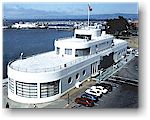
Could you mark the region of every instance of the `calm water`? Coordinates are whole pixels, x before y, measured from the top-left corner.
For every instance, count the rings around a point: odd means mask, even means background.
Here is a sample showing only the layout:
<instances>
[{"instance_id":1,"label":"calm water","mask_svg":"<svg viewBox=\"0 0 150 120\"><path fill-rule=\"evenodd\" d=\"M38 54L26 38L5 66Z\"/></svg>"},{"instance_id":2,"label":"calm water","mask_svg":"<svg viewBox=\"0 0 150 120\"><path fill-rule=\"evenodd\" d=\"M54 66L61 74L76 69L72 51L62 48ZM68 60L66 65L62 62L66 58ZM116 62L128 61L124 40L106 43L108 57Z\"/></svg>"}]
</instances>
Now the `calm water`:
<instances>
[{"instance_id":1,"label":"calm water","mask_svg":"<svg viewBox=\"0 0 150 120\"><path fill-rule=\"evenodd\" d=\"M26 29L22 30L10 29L7 29L3 30L3 78L6 78L7 76L7 66L8 62L17 58L19 58L21 52L25 53L24 54L24 56L30 56L34 54L50 51L54 50L54 40L62 37L66 37L71 36L73 35L73 31L62 31L46 29Z\"/></svg>"}]
</instances>

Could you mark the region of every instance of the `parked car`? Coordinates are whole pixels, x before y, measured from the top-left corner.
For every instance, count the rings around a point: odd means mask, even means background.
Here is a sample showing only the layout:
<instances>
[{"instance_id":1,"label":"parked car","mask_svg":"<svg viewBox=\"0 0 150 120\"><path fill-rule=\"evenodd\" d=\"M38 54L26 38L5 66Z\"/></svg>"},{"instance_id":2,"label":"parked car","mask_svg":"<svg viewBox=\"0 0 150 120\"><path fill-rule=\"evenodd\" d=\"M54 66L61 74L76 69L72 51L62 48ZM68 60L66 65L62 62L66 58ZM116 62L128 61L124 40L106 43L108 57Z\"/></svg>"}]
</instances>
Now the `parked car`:
<instances>
[{"instance_id":1,"label":"parked car","mask_svg":"<svg viewBox=\"0 0 150 120\"><path fill-rule=\"evenodd\" d=\"M91 94L84 93L86 94L82 94L81 97L82 98L87 98L94 101L95 102L99 101L98 100L98 97L90 95Z\"/></svg>"},{"instance_id":2,"label":"parked car","mask_svg":"<svg viewBox=\"0 0 150 120\"><path fill-rule=\"evenodd\" d=\"M105 94L109 91L107 89L102 86L92 86L91 89L94 90L96 89L99 90L104 94Z\"/></svg>"},{"instance_id":3,"label":"parked car","mask_svg":"<svg viewBox=\"0 0 150 120\"><path fill-rule=\"evenodd\" d=\"M102 91L98 90L94 89L96 90L88 89L84 92L98 97L102 97Z\"/></svg>"},{"instance_id":4,"label":"parked car","mask_svg":"<svg viewBox=\"0 0 150 120\"><path fill-rule=\"evenodd\" d=\"M82 105L90 107L94 106L94 101L90 100L86 98L79 98L79 97L75 99L75 102L78 104L82 104Z\"/></svg>"},{"instance_id":5,"label":"parked car","mask_svg":"<svg viewBox=\"0 0 150 120\"><path fill-rule=\"evenodd\" d=\"M108 83L98 83L94 85L97 86L103 86L106 90L107 88L108 92L111 92L112 90L112 85Z\"/></svg>"}]
</instances>

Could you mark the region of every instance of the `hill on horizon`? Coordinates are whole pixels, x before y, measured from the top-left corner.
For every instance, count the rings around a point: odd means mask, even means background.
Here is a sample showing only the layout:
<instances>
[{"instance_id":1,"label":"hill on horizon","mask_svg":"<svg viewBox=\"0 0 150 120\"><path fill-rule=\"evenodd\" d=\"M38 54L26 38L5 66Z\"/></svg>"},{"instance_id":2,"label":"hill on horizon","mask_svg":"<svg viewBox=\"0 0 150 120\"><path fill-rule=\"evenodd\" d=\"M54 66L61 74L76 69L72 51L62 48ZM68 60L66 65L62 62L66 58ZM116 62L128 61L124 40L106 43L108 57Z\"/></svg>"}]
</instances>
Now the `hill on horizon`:
<instances>
[{"instance_id":1,"label":"hill on horizon","mask_svg":"<svg viewBox=\"0 0 150 120\"><path fill-rule=\"evenodd\" d=\"M65 19L63 20L72 19L70 20L75 19L87 19L87 15L51 15L47 16L37 16L39 17L35 16L37 17L33 16L35 17L30 16L25 18L21 17L17 18L13 18L9 17L10 18L3 18L5 19L9 19L7 20L11 19L9 20L14 19ZM100 20L109 19L118 18L118 16L122 16L127 19L136 19L137 21L138 17L138 14L134 14L122 13L116 13L114 14L98 14L90 15L90 19L95 19Z\"/></svg>"}]
</instances>

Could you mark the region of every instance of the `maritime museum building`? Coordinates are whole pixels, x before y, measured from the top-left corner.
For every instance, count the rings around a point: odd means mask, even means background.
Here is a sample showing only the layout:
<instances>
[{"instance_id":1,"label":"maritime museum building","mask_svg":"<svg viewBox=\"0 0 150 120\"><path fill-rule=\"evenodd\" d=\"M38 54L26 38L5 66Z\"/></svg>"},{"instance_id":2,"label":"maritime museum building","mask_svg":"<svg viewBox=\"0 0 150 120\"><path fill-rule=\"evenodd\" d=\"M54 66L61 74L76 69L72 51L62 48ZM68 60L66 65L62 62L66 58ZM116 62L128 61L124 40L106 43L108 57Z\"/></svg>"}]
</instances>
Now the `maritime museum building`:
<instances>
[{"instance_id":1,"label":"maritime museum building","mask_svg":"<svg viewBox=\"0 0 150 120\"><path fill-rule=\"evenodd\" d=\"M78 88L80 84L86 80L99 74L100 69L106 69L117 63L122 57L126 55L127 51L127 42L123 40L118 39L114 39L112 35L105 34L105 32L101 31L101 26L90 26L81 28L75 30L73 37L67 38L62 38L55 41L55 51L52 51L44 53L31 56L32 57L22 58L12 61L8 65L8 76L9 80L8 85L8 98L15 101L23 103L38 103L47 102L55 100L59 98L73 88L76 87Z\"/></svg>"}]
</instances>

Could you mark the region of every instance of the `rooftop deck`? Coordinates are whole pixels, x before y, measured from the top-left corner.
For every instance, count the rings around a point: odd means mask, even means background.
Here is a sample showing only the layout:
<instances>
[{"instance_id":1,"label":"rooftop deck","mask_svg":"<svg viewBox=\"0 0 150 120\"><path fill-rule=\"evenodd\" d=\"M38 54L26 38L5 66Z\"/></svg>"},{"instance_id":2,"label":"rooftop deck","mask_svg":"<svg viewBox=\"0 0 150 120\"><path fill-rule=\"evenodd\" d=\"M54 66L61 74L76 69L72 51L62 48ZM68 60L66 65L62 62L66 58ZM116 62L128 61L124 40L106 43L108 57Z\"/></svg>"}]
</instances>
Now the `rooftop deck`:
<instances>
[{"instance_id":1,"label":"rooftop deck","mask_svg":"<svg viewBox=\"0 0 150 120\"><path fill-rule=\"evenodd\" d=\"M64 57L57 55L56 55L55 51L50 51L52 52L48 52L32 56L33 57L29 57L25 59L19 59L11 63L10 62L10 67L16 70L26 72L39 72L54 71L60 69L65 64L72 61L78 59L74 57Z\"/></svg>"}]
</instances>

